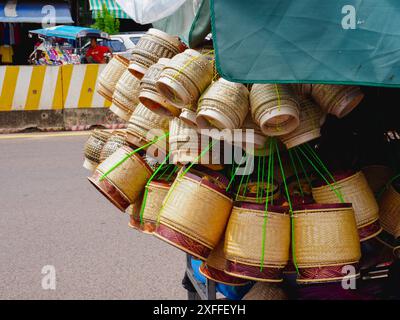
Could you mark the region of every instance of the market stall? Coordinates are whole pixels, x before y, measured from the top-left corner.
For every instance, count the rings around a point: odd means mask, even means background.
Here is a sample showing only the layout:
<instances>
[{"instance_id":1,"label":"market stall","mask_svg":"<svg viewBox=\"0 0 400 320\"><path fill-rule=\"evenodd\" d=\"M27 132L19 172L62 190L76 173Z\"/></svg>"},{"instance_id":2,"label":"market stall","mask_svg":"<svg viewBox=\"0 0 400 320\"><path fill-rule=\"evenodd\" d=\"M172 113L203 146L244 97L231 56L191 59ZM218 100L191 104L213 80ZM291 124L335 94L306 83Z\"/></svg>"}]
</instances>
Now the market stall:
<instances>
[{"instance_id":1,"label":"market stall","mask_svg":"<svg viewBox=\"0 0 400 320\"><path fill-rule=\"evenodd\" d=\"M396 60L389 55L393 41L385 42L379 50L367 50L376 39L367 43L356 38L370 28L363 5L356 6L360 11L359 19L366 18L348 45L341 40L324 44L321 31L306 31L314 22L313 17L323 11L328 15L341 6L324 7L320 2L308 0L315 10L306 16L299 3L292 1L246 3L239 1L211 0L209 8L204 3L199 7L186 40L153 28L139 41L130 58L114 57L99 77L98 92L112 103L111 110L129 123L127 129L114 132L95 130L85 145L85 168L92 171L89 182L120 210L129 214L129 226L136 231L151 235L187 253L187 270L184 282L191 298L216 299L216 291L229 299L325 299L370 300L398 298L400 286L396 281L400 251L400 162L398 109L385 104L398 98L398 91L387 87L398 86ZM202 13L209 11L214 41L205 39L207 24L200 23ZM321 21L330 21L325 31L334 33L333 24L341 27L341 22L319 15ZM343 51L343 59L329 60L341 47ZM272 19L260 19L261 12L268 12ZM353 70L358 58L364 61L357 70ZM383 34L392 37L387 26ZM290 31L299 26L297 35ZM361 51L354 54L356 43ZM400 14L394 7L393 15Z\"/></svg>"}]
</instances>

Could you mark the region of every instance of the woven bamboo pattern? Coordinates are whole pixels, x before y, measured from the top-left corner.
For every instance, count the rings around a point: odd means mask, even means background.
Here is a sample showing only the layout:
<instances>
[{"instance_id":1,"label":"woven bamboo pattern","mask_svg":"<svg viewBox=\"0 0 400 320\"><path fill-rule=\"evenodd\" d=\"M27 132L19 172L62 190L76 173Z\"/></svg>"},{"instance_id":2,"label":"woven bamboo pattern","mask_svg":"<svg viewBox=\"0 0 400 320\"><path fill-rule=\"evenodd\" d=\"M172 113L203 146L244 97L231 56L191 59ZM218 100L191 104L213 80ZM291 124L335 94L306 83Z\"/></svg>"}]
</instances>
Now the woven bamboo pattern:
<instances>
[{"instance_id":1,"label":"woven bamboo pattern","mask_svg":"<svg viewBox=\"0 0 400 320\"><path fill-rule=\"evenodd\" d=\"M101 130L94 130L87 141L84 150L85 158L92 162L96 164L100 164L101 152L102 150L107 141L111 134L109 132Z\"/></svg>"},{"instance_id":2,"label":"woven bamboo pattern","mask_svg":"<svg viewBox=\"0 0 400 320\"><path fill-rule=\"evenodd\" d=\"M126 138L125 130L117 130L110 136L102 149L100 155L100 163L107 159L110 156L121 147L125 145L127 145Z\"/></svg>"},{"instance_id":3,"label":"woven bamboo pattern","mask_svg":"<svg viewBox=\"0 0 400 320\"><path fill-rule=\"evenodd\" d=\"M231 261L254 266L260 266L262 257L263 232L265 215L265 211L238 207L235 206L232 211L226 231L225 238L225 249L226 258ZM283 267L286 265L289 259L290 235L290 217L286 214L272 212L268 212L266 227L266 233L264 255L264 266Z\"/></svg>"},{"instance_id":4,"label":"woven bamboo pattern","mask_svg":"<svg viewBox=\"0 0 400 320\"><path fill-rule=\"evenodd\" d=\"M249 93L247 89L243 84L230 82L222 78L210 85L201 97L198 103L197 123L200 128L209 129L207 128L228 129L237 129L241 128L249 110L249 104L248 99Z\"/></svg>"},{"instance_id":5,"label":"woven bamboo pattern","mask_svg":"<svg viewBox=\"0 0 400 320\"><path fill-rule=\"evenodd\" d=\"M127 59L117 54L107 65L99 76L98 81L98 93L111 102L117 84L120 78L125 71L128 66L129 62Z\"/></svg>"},{"instance_id":6,"label":"woven bamboo pattern","mask_svg":"<svg viewBox=\"0 0 400 320\"><path fill-rule=\"evenodd\" d=\"M352 203L354 210L358 228L371 224L379 219L379 208L373 192L369 186L363 172L357 172L357 173L345 179L336 182L336 184L332 186L343 194L343 200L348 203ZM317 203L337 203L339 199L329 185L311 189L314 198Z\"/></svg>"},{"instance_id":7,"label":"woven bamboo pattern","mask_svg":"<svg viewBox=\"0 0 400 320\"><path fill-rule=\"evenodd\" d=\"M297 128L299 124L299 106L296 95L294 93L290 85L274 84L254 84L250 93L250 104L252 116L255 121L260 127L264 134L272 136L278 136L288 134Z\"/></svg>"},{"instance_id":8,"label":"woven bamboo pattern","mask_svg":"<svg viewBox=\"0 0 400 320\"><path fill-rule=\"evenodd\" d=\"M179 117L179 118L187 124L197 129L196 114L196 112L185 108L183 108Z\"/></svg>"},{"instance_id":9,"label":"woven bamboo pattern","mask_svg":"<svg viewBox=\"0 0 400 320\"><path fill-rule=\"evenodd\" d=\"M120 108L123 113L126 114L125 118L129 118L135 109L139 102L140 81L129 72L129 70L125 70L118 82L115 89L113 97L113 104Z\"/></svg>"},{"instance_id":10,"label":"woven bamboo pattern","mask_svg":"<svg viewBox=\"0 0 400 320\"><path fill-rule=\"evenodd\" d=\"M314 103L311 99L305 98L299 98L300 110L300 122L299 126L295 130L288 134L280 137L281 141L285 144L288 149L292 148L310 141L317 138L321 136L320 130L324 118L324 114L320 107Z\"/></svg>"},{"instance_id":11,"label":"woven bamboo pattern","mask_svg":"<svg viewBox=\"0 0 400 320\"><path fill-rule=\"evenodd\" d=\"M390 186L384 193L381 198L379 204L380 210L379 212L381 225L385 231L392 235L395 239L396 238L400 237L400 194L395 190L393 186Z\"/></svg>"},{"instance_id":12,"label":"woven bamboo pattern","mask_svg":"<svg viewBox=\"0 0 400 320\"><path fill-rule=\"evenodd\" d=\"M131 62L129 68L134 75L140 79L142 78L148 68L153 64L157 63L160 58L171 58L182 51L182 45L178 37L171 36L164 32L153 28L151 28L139 41L132 51Z\"/></svg>"},{"instance_id":13,"label":"woven bamboo pattern","mask_svg":"<svg viewBox=\"0 0 400 320\"><path fill-rule=\"evenodd\" d=\"M139 104L131 116L127 130L127 138L129 142L132 142L132 135L136 141L142 145L152 140L156 136L161 136L161 133L167 133L169 130L169 118L155 113L141 104ZM168 139L164 139L157 142L155 145L159 147L163 150L167 148L166 143Z\"/></svg>"},{"instance_id":14,"label":"woven bamboo pattern","mask_svg":"<svg viewBox=\"0 0 400 320\"><path fill-rule=\"evenodd\" d=\"M363 172L366 178L369 185L374 193L377 193L381 191L386 185L390 180L394 174L394 171L389 167L382 165L371 165L362 168L362 172Z\"/></svg>"},{"instance_id":15,"label":"woven bamboo pattern","mask_svg":"<svg viewBox=\"0 0 400 320\"><path fill-rule=\"evenodd\" d=\"M232 208L232 200L226 196L213 189L199 181L194 180L184 175L182 178L177 178L174 183L169 194L164 202L164 206L160 214L160 223L165 225L197 241L207 247L211 249L215 248L222 236Z\"/></svg>"},{"instance_id":16,"label":"woven bamboo pattern","mask_svg":"<svg viewBox=\"0 0 400 320\"><path fill-rule=\"evenodd\" d=\"M140 82L140 92L139 99L142 104L154 112L162 115L177 116L180 114L180 110L170 104L165 97L162 96L157 90L156 86L156 82L159 78L164 67L169 63L170 59L161 58L157 63L149 67L149 68Z\"/></svg>"},{"instance_id":17,"label":"woven bamboo pattern","mask_svg":"<svg viewBox=\"0 0 400 320\"><path fill-rule=\"evenodd\" d=\"M156 223L159 215L162 204L170 188L170 184L154 181L149 184L148 188L148 192L145 206L143 214L143 220L146 222Z\"/></svg>"},{"instance_id":18,"label":"woven bamboo pattern","mask_svg":"<svg viewBox=\"0 0 400 320\"><path fill-rule=\"evenodd\" d=\"M133 155L107 175L106 179L122 192L131 203L135 201L143 191L146 184L153 172L152 171L138 154L133 154ZM134 150L124 145L97 167L96 171L102 174L106 173L116 165L120 161Z\"/></svg>"},{"instance_id":19,"label":"woven bamboo pattern","mask_svg":"<svg viewBox=\"0 0 400 320\"><path fill-rule=\"evenodd\" d=\"M181 53L175 56L163 70L157 82L157 89L170 103L179 108L186 108L192 110L197 106L197 101L201 95L212 81L213 73L212 65L206 56L202 55L196 51L191 49L188 49Z\"/></svg>"},{"instance_id":20,"label":"woven bamboo pattern","mask_svg":"<svg viewBox=\"0 0 400 320\"><path fill-rule=\"evenodd\" d=\"M248 293L244 296L242 300L256 300L260 301L271 300L288 300L288 297L285 292L282 288L282 286L278 284L261 282L257 282Z\"/></svg>"},{"instance_id":21,"label":"woven bamboo pattern","mask_svg":"<svg viewBox=\"0 0 400 320\"><path fill-rule=\"evenodd\" d=\"M352 263L358 262L361 256L360 243L354 216L354 210L350 207L343 207L345 208L327 209L301 210L294 212L294 232L295 254L297 263L299 267L313 267Z\"/></svg>"},{"instance_id":22,"label":"woven bamboo pattern","mask_svg":"<svg viewBox=\"0 0 400 320\"><path fill-rule=\"evenodd\" d=\"M299 96L308 98L311 96L312 92L312 84L292 84L292 87L295 93L297 93Z\"/></svg>"},{"instance_id":23,"label":"woven bamboo pattern","mask_svg":"<svg viewBox=\"0 0 400 320\"><path fill-rule=\"evenodd\" d=\"M222 271L225 269L226 260L224 250L224 239L222 239L215 248L211 252L207 259L206 264L211 267Z\"/></svg>"},{"instance_id":24,"label":"woven bamboo pattern","mask_svg":"<svg viewBox=\"0 0 400 320\"><path fill-rule=\"evenodd\" d=\"M198 157L199 153L200 141L200 137L195 129L184 122L177 118L173 118L170 122L169 149L171 153L171 161L176 164L179 163L185 163L194 161Z\"/></svg>"},{"instance_id":25,"label":"woven bamboo pattern","mask_svg":"<svg viewBox=\"0 0 400 320\"><path fill-rule=\"evenodd\" d=\"M353 109L357 107L364 97L364 95L361 90L358 86L335 85L323 84L314 84L312 87L312 96L314 100L318 103L325 112L335 115L339 118L343 117L350 113Z\"/></svg>"}]
</instances>

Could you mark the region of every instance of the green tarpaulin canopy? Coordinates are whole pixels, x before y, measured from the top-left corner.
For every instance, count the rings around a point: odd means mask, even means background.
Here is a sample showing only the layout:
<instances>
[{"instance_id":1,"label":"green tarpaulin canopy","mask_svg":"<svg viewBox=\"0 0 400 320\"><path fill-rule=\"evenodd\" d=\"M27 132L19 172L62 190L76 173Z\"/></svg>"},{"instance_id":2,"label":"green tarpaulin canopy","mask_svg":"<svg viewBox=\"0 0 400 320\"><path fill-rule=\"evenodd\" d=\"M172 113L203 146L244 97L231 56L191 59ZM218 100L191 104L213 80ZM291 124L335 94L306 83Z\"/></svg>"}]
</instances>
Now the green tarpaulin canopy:
<instances>
[{"instance_id":1,"label":"green tarpaulin canopy","mask_svg":"<svg viewBox=\"0 0 400 320\"><path fill-rule=\"evenodd\" d=\"M103 11L103 5L106 5L107 8L110 12L112 14L117 18L122 19L131 19L120 7L115 0L89 0L90 8L92 12L94 18L96 18L99 12Z\"/></svg>"},{"instance_id":2,"label":"green tarpaulin canopy","mask_svg":"<svg viewBox=\"0 0 400 320\"><path fill-rule=\"evenodd\" d=\"M248 82L301 82L310 83L314 82L390 86L400 86L400 1L396 0L257 0L250 1L235 0L211 0L211 18L218 70L223 77L231 81Z\"/></svg>"}]
</instances>

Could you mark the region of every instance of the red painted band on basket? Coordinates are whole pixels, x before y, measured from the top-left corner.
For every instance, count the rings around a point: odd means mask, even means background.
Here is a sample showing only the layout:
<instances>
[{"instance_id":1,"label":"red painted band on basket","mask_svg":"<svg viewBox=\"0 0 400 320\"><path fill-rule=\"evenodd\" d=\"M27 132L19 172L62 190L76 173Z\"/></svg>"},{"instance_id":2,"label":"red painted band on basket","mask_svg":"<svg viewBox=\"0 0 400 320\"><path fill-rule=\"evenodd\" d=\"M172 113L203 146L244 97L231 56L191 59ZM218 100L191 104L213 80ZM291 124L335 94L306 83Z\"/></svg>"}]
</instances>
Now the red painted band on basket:
<instances>
[{"instance_id":1,"label":"red painted band on basket","mask_svg":"<svg viewBox=\"0 0 400 320\"><path fill-rule=\"evenodd\" d=\"M211 280L221 283L233 286L239 286L246 285L249 281L247 280L231 276L225 273L224 271L216 269L210 266L205 263L202 263L199 270L202 275Z\"/></svg>"},{"instance_id":2,"label":"red painted band on basket","mask_svg":"<svg viewBox=\"0 0 400 320\"><path fill-rule=\"evenodd\" d=\"M264 281L279 282L283 281L283 273L284 267L271 267L267 266L262 269L262 272L260 266L255 266L245 265L240 263L236 263L228 260L227 262L225 271L232 275L236 275L236 276L245 278L246 279L250 279L258 281Z\"/></svg>"},{"instance_id":3,"label":"red painted band on basket","mask_svg":"<svg viewBox=\"0 0 400 320\"><path fill-rule=\"evenodd\" d=\"M298 282L307 283L337 282L342 281L344 277L349 279L353 276L356 278L360 277L359 270L360 268L358 263L351 264L347 264L334 266L330 266L302 268L297 269L299 272L297 280ZM349 266L353 267L355 271L354 275L347 274L346 267L350 267Z\"/></svg>"}]
</instances>

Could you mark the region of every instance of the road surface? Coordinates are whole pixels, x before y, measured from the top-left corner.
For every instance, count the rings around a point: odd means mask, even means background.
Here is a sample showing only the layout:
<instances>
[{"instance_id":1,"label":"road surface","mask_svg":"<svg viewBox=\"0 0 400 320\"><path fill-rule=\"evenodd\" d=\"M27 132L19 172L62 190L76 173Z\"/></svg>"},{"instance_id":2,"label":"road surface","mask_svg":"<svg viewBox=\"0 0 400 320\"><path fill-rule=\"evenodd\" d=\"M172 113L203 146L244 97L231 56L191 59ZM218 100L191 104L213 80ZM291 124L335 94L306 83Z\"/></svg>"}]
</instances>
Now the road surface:
<instances>
[{"instance_id":1,"label":"road surface","mask_svg":"<svg viewBox=\"0 0 400 320\"><path fill-rule=\"evenodd\" d=\"M33 134L14 136L0 136L0 299L186 299L186 292L181 285L185 267L185 255L178 250L151 236L138 233L128 227L128 216L121 213L108 202L86 179L89 173L82 167L83 159L82 150L88 135L54 135ZM54 270L56 288L52 291L53 279ZM42 282L47 290L43 289Z\"/></svg>"}]
</instances>

